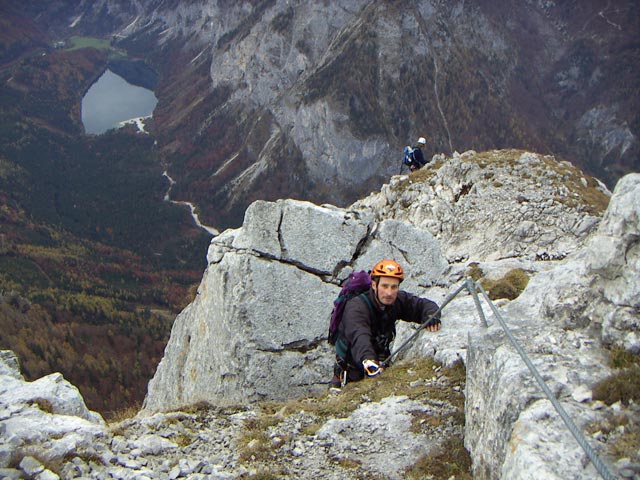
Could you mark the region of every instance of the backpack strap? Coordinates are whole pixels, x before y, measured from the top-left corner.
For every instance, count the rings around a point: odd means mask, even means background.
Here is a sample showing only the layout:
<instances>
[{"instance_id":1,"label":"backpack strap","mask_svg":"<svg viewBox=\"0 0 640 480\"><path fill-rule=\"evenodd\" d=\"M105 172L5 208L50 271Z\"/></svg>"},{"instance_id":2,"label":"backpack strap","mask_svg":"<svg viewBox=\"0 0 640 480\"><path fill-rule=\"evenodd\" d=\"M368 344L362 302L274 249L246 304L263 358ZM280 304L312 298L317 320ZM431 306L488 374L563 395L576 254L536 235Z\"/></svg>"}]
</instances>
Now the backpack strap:
<instances>
[{"instance_id":1,"label":"backpack strap","mask_svg":"<svg viewBox=\"0 0 640 480\"><path fill-rule=\"evenodd\" d=\"M346 362L346 360L348 353L348 349L349 351L347 344L341 339L343 338L338 337L335 342L335 347L336 355L342 359Z\"/></svg>"},{"instance_id":2,"label":"backpack strap","mask_svg":"<svg viewBox=\"0 0 640 480\"><path fill-rule=\"evenodd\" d=\"M360 294L360 297L362 297L365 303L368 307L371 312L371 313L375 314L375 310L373 304L372 304L367 292L364 292Z\"/></svg>"}]
</instances>

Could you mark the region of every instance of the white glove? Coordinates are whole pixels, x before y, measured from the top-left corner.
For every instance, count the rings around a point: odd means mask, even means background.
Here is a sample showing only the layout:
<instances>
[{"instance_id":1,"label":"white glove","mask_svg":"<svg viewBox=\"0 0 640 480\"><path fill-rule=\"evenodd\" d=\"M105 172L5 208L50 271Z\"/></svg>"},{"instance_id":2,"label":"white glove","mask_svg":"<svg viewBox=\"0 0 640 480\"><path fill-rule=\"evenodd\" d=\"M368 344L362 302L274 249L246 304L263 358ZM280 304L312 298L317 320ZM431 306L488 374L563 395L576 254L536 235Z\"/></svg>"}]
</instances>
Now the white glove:
<instances>
[{"instance_id":1,"label":"white glove","mask_svg":"<svg viewBox=\"0 0 640 480\"><path fill-rule=\"evenodd\" d=\"M364 360L362 363L365 371L367 375L371 377L379 374L382 372L382 368L379 367L378 363L372 360Z\"/></svg>"}]
</instances>

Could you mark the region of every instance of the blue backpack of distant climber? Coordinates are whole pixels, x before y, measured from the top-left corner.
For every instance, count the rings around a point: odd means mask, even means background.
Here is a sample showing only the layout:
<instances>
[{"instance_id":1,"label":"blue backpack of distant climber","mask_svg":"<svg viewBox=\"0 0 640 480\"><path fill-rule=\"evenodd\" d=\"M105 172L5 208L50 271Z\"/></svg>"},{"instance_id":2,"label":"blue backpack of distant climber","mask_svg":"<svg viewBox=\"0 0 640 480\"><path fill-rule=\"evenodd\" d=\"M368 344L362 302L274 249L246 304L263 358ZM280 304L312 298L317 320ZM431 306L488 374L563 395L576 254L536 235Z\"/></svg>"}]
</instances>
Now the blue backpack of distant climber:
<instances>
[{"instance_id":1,"label":"blue backpack of distant climber","mask_svg":"<svg viewBox=\"0 0 640 480\"><path fill-rule=\"evenodd\" d=\"M338 328L341 321L345 306L348 300L369 290L371 286L371 280L370 273L365 270L351 273L343 285L338 297L334 301L334 307L331 316L329 329L328 342L334 346L338 336ZM369 305L368 299L366 299Z\"/></svg>"},{"instance_id":2,"label":"blue backpack of distant climber","mask_svg":"<svg viewBox=\"0 0 640 480\"><path fill-rule=\"evenodd\" d=\"M411 146L407 146L404 148L403 159L403 164L409 166L413 165L415 163L414 154L414 150Z\"/></svg>"}]
</instances>

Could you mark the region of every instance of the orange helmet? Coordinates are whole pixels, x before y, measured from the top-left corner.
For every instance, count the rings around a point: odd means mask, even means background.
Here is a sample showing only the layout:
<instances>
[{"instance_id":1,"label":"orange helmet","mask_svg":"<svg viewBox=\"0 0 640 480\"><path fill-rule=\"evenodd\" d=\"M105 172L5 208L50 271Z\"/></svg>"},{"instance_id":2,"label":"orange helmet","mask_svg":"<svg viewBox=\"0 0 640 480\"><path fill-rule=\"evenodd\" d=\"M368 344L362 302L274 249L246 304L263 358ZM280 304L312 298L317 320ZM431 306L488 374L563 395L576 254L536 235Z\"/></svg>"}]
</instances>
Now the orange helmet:
<instances>
[{"instance_id":1,"label":"orange helmet","mask_svg":"<svg viewBox=\"0 0 640 480\"><path fill-rule=\"evenodd\" d=\"M371 272L371 277L386 277L397 278L401 281L404 280L404 272L402 267L396 261L388 259L380 261L376 264Z\"/></svg>"}]
</instances>

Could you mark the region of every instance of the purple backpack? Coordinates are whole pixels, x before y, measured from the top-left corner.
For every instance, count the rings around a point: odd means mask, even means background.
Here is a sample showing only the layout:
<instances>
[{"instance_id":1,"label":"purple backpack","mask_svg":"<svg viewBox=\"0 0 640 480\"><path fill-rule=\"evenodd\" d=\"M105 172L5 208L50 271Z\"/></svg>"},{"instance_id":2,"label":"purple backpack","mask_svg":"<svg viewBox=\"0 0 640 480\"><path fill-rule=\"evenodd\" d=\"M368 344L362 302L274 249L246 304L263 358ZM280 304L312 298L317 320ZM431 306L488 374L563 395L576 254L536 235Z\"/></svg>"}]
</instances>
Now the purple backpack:
<instances>
[{"instance_id":1,"label":"purple backpack","mask_svg":"<svg viewBox=\"0 0 640 480\"><path fill-rule=\"evenodd\" d=\"M334 307L331 316L329 329L328 342L334 346L338 335L338 328L341 321L345 306L348 300L369 290L371 285L371 280L370 273L365 270L351 273L343 285L338 297L334 301ZM368 300L366 303L369 304Z\"/></svg>"}]
</instances>

